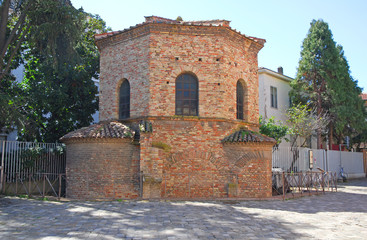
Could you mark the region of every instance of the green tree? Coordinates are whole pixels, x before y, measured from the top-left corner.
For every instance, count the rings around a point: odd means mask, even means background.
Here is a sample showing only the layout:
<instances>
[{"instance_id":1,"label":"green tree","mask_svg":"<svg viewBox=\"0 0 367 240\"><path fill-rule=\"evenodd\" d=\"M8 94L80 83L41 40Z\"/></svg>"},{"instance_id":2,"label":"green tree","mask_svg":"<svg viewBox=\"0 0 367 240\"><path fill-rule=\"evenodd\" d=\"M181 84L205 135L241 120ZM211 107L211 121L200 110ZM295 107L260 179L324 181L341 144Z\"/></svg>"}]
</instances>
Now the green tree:
<instances>
[{"instance_id":1,"label":"green tree","mask_svg":"<svg viewBox=\"0 0 367 240\"><path fill-rule=\"evenodd\" d=\"M338 44L337 49L339 54L337 78L332 79L329 90L329 94L331 97L331 103L330 112L331 120L329 130L329 138L333 140L335 131L335 137L340 145L342 144L345 137L348 136L353 137L363 132L366 127L366 113L363 100L360 97L362 90L358 87L357 82L351 77L348 63L344 55L343 48Z\"/></svg>"},{"instance_id":2,"label":"green tree","mask_svg":"<svg viewBox=\"0 0 367 240\"><path fill-rule=\"evenodd\" d=\"M260 133L273 138L277 141L276 146L279 146L283 139L285 139L285 141L289 141L285 136L287 135L288 131L288 127L284 125L279 121L276 122L274 118L274 117L269 118L267 121L262 118L264 117L260 116L259 120L260 126Z\"/></svg>"},{"instance_id":3,"label":"green tree","mask_svg":"<svg viewBox=\"0 0 367 240\"><path fill-rule=\"evenodd\" d=\"M361 91L357 84L350 75L349 67L345 57L341 46L336 45L333 39L332 34L327 23L321 20L312 20L311 26L307 35L303 42L300 60L296 78L291 84L292 90L290 94L293 103L307 105L311 111L314 110L317 116L328 115L330 120L326 126L321 125L316 129L317 135L317 145L319 149L321 145L323 133L328 134L329 144L332 145L335 137L333 132L336 132L336 137L340 144L344 136L351 134L356 134L364 129L364 109L359 97Z\"/></svg>"},{"instance_id":4,"label":"green tree","mask_svg":"<svg viewBox=\"0 0 367 240\"><path fill-rule=\"evenodd\" d=\"M324 129L328 125L329 119L328 114L318 115L315 110L311 110L307 105L297 104L288 109L287 114L289 129L289 133L292 137L291 144L292 147L306 147L307 140L311 137L315 130L320 129ZM301 138L303 142L298 146L297 142Z\"/></svg>"},{"instance_id":5,"label":"green tree","mask_svg":"<svg viewBox=\"0 0 367 240\"><path fill-rule=\"evenodd\" d=\"M306 145L309 138L310 139L315 130L321 129L325 129L329 121L329 118L327 114L318 115L315 110L311 110L307 105L303 105L299 103L299 104L293 106L287 111L287 115L288 119L287 121L289 125L289 133L292 137L291 142L291 148L293 157L291 165L288 171L294 169L295 164L298 160L299 154L299 147L310 147ZM299 139L303 141L299 146L298 143Z\"/></svg>"},{"instance_id":6,"label":"green tree","mask_svg":"<svg viewBox=\"0 0 367 240\"><path fill-rule=\"evenodd\" d=\"M316 109L317 114L320 115L326 112L327 113L330 106L330 97L328 94L327 89L328 85L335 76L337 69L335 63L337 62L338 56L335 43L333 39L332 34L327 23L321 20L312 20L311 26L307 35L303 42L299 64L296 78L291 84L293 89L290 94L293 102L296 103L308 104L309 108ZM321 145L321 135L322 129L317 129L317 143L318 149Z\"/></svg>"},{"instance_id":7,"label":"green tree","mask_svg":"<svg viewBox=\"0 0 367 240\"><path fill-rule=\"evenodd\" d=\"M69 0L0 0L0 79L9 76L11 70L19 66L21 62L20 54L24 48L24 43L27 42L28 46L36 47L41 51L49 54L53 56L55 61L67 54L60 54L60 51L67 52L72 52L73 43L78 40L73 36L79 36L81 29L79 25L79 19L78 10L74 9ZM66 39L69 41L64 41Z\"/></svg>"},{"instance_id":8,"label":"green tree","mask_svg":"<svg viewBox=\"0 0 367 240\"><path fill-rule=\"evenodd\" d=\"M0 110L1 114L0 127L0 131L4 128L10 128L15 126L19 129L23 128L27 121L29 120L27 114L29 110L26 103L27 101L21 92L21 88L12 75L11 70L16 68L23 63L23 54L33 48L38 48L40 52L50 55L56 64L66 54L59 54L63 51L72 52L72 47L76 40L73 36L80 36L81 29L78 25L80 15L77 10L72 7L70 1L66 0L0 0ZM46 30L52 30L45 34ZM67 59L71 58L71 53Z\"/></svg>"},{"instance_id":9,"label":"green tree","mask_svg":"<svg viewBox=\"0 0 367 240\"><path fill-rule=\"evenodd\" d=\"M83 30L79 41L73 47L78 55L78 59L67 61L62 60L55 61L43 52L36 48L28 53L26 57L27 61L24 81L21 83L27 98L32 100L28 104L31 111L29 124L23 128L20 134L23 140L31 141L34 140L48 142L53 142L58 140L62 136L71 131L89 125L92 121L92 115L98 109L97 88L92 79L98 79L99 71L99 54L96 46L94 43L94 34L107 31L105 23L99 16L83 13L82 24Z\"/></svg>"}]
</instances>

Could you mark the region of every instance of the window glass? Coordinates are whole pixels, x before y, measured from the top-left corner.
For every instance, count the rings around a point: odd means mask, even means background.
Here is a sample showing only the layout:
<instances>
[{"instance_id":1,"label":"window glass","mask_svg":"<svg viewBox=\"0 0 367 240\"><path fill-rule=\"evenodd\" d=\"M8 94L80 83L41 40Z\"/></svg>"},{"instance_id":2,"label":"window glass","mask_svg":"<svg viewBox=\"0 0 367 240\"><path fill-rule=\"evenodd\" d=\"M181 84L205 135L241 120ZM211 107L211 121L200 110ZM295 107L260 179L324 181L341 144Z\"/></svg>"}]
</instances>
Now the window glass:
<instances>
[{"instance_id":1,"label":"window glass","mask_svg":"<svg viewBox=\"0 0 367 240\"><path fill-rule=\"evenodd\" d=\"M239 79L237 82L237 115L237 119L244 119L244 113L243 109L244 105L244 89L243 85Z\"/></svg>"},{"instance_id":2,"label":"window glass","mask_svg":"<svg viewBox=\"0 0 367 240\"><path fill-rule=\"evenodd\" d=\"M271 107L276 108L277 108L277 88L272 86L270 87L271 95Z\"/></svg>"},{"instance_id":3,"label":"window glass","mask_svg":"<svg viewBox=\"0 0 367 240\"><path fill-rule=\"evenodd\" d=\"M196 77L190 74L181 74L176 80L176 115L197 116L198 114L198 81Z\"/></svg>"},{"instance_id":4,"label":"window glass","mask_svg":"<svg viewBox=\"0 0 367 240\"><path fill-rule=\"evenodd\" d=\"M125 119L130 117L130 85L128 81L129 80L124 80L122 84L121 83L119 98L119 119Z\"/></svg>"}]
</instances>

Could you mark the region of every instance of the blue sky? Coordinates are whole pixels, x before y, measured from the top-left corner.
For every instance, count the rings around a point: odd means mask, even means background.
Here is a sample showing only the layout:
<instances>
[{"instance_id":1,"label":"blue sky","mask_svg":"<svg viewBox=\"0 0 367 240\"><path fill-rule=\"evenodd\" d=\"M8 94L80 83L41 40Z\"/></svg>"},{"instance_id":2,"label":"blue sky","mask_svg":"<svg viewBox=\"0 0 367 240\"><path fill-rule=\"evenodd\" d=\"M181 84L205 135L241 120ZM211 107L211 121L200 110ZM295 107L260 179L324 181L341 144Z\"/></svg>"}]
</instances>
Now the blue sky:
<instances>
[{"instance_id":1,"label":"blue sky","mask_svg":"<svg viewBox=\"0 0 367 240\"><path fill-rule=\"evenodd\" d=\"M188 0L182 1L166 0L70 0L75 8L83 7L86 12L100 15L113 30L122 30L143 22L145 16L154 15L174 19L179 15L185 20L202 20L223 19L231 21L231 27L247 35L266 39L265 47L259 52L259 67L264 67L275 70L281 65L284 69L284 74L291 77L295 77L300 56L301 46L310 26L311 19L322 19L328 23L334 37L334 41L343 46L350 68L352 76L358 81L358 85L367 92L367 1L363 0L265 0L258 1L250 0Z\"/></svg>"}]
</instances>

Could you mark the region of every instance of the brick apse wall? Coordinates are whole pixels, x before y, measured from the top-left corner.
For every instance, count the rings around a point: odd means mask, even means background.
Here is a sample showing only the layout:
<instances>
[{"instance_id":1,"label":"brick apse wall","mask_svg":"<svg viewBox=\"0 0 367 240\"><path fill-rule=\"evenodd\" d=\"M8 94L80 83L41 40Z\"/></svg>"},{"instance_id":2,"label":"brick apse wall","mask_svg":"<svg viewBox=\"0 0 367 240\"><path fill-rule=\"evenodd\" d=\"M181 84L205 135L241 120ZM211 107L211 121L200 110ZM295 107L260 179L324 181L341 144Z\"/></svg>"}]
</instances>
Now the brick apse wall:
<instances>
[{"instance_id":1,"label":"brick apse wall","mask_svg":"<svg viewBox=\"0 0 367 240\"><path fill-rule=\"evenodd\" d=\"M123 31L97 35L96 42L101 54L100 97L100 121L107 123L116 120L137 131L141 122L149 123L152 127L151 131L141 131L138 147L139 156L138 160L139 170L144 175L140 198L213 198L236 197L271 197L271 155L272 139L258 140L255 133L251 133L249 138L236 138L237 140L224 143L223 138L235 133L244 135L243 129L258 131L258 95L257 54L266 40L245 36L231 29L228 21L181 22L161 18L149 17L144 23ZM176 78L183 73L190 73L198 78L198 116L175 116L175 88ZM119 90L121 83L126 79L130 84L130 119L118 120ZM238 79L244 83L244 120L236 120L236 88ZM105 167L93 163L92 155L80 158L87 163L78 169L86 168L86 172L103 168L107 171L99 171L100 179L111 175ZM77 145L72 145L73 153L69 153L69 145L67 145L70 158L68 169L73 172L73 154L79 154ZM102 191L102 193L84 193L90 196L110 196L100 183L101 188L88 191ZM121 166L125 166L126 157L116 144L115 150L121 153ZM134 193L124 197L123 190L119 196L127 198L137 197ZM85 180L81 177L71 184L76 185ZM76 196L71 194L73 186L69 186L69 197ZM120 143L122 149L129 144ZM101 163L105 157L100 153ZM98 148L109 146L106 144Z\"/></svg>"},{"instance_id":2,"label":"brick apse wall","mask_svg":"<svg viewBox=\"0 0 367 240\"><path fill-rule=\"evenodd\" d=\"M67 197L75 199L116 199L137 198L139 195L139 150L138 146L131 144L131 139L85 139L73 141L67 141L67 161L66 166L67 184L66 193Z\"/></svg>"},{"instance_id":3,"label":"brick apse wall","mask_svg":"<svg viewBox=\"0 0 367 240\"><path fill-rule=\"evenodd\" d=\"M153 126L153 132L142 134L140 141L140 169L144 175L149 177L149 181L144 183L144 197L149 198L223 198L232 197L249 198L254 197L258 198L271 196L271 152L274 142L244 142L222 143L224 137L239 129L241 125L231 121L214 119L183 119L175 117L167 118L158 118L149 118Z\"/></svg>"}]
</instances>

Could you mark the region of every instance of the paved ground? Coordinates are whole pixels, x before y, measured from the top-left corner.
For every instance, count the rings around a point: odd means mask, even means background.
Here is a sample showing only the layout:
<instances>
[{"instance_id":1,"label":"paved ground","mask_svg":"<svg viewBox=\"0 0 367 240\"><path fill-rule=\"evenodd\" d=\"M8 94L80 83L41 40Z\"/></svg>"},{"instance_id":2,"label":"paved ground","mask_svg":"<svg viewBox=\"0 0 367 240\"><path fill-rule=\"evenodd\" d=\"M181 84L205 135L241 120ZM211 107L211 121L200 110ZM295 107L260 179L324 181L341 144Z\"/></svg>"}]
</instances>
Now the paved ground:
<instances>
[{"instance_id":1,"label":"paved ground","mask_svg":"<svg viewBox=\"0 0 367 240\"><path fill-rule=\"evenodd\" d=\"M0 239L147 239L311 239L367 239L367 179L348 182L339 188L337 193L333 193L285 201L248 201L227 203L223 202L147 202L143 201L109 202L55 202L32 200L6 197L0 198Z\"/></svg>"}]
</instances>

